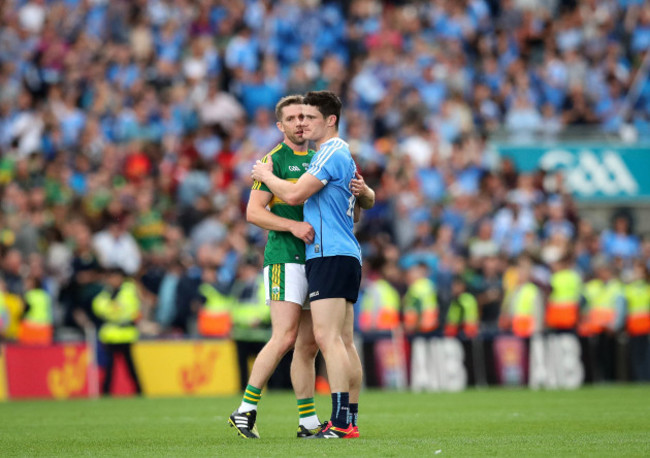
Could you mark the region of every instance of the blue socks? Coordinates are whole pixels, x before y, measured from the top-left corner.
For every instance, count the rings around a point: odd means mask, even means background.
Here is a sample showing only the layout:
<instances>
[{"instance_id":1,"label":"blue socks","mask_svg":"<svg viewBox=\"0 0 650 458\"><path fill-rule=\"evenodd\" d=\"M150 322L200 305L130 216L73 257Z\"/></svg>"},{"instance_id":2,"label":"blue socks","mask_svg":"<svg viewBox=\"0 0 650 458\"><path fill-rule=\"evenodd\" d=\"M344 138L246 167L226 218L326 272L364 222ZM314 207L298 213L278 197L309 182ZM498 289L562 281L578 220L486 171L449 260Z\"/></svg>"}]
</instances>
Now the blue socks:
<instances>
[{"instance_id":1,"label":"blue socks","mask_svg":"<svg viewBox=\"0 0 650 458\"><path fill-rule=\"evenodd\" d=\"M332 408L331 421L333 426L339 428L346 429L350 422L348 418L349 414L349 392L338 392L331 394L332 402Z\"/></svg>"},{"instance_id":2,"label":"blue socks","mask_svg":"<svg viewBox=\"0 0 650 458\"><path fill-rule=\"evenodd\" d=\"M351 422L352 426L359 426L357 425L358 417L358 403L349 403L350 424Z\"/></svg>"}]
</instances>

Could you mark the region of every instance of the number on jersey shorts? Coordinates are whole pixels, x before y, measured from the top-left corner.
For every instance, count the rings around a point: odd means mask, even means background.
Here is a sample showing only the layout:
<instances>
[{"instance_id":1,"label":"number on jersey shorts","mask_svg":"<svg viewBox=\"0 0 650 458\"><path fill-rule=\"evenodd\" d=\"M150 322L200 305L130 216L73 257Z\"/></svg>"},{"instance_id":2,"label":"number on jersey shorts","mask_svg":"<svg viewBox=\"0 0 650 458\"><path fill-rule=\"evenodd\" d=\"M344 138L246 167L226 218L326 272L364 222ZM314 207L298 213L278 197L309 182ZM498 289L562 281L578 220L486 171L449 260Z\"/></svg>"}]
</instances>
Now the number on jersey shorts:
<instances>
[{"instance_id":1,"label":"number on jersey shorts","mask_svg":"<svg viewBox=\"0 0 650 458\"><path fill-rule=\"evenodd\" d=\"M268 306L271 301L288 301L301 305L303 309L309 309L307 298L308 287L304 264L287 263L285 264L272 264L264 267L264 282L266 302Z\"/></svg>"}]
</instances>

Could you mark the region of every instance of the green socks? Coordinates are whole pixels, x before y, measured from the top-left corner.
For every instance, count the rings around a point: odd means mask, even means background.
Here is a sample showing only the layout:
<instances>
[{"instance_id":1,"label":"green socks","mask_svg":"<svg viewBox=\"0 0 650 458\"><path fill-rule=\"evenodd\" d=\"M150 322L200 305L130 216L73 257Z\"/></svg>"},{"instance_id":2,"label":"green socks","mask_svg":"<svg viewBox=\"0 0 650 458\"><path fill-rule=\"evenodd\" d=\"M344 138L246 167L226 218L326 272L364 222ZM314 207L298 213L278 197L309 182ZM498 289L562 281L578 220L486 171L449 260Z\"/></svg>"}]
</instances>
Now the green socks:
<instances>
[{"instance_id":1,"label":"green socks","mask_svg":"<svg viewBox=\"0 0 650 458\"><path fill-rule=\"evenodd\" d=\"M257 405L261 398L261 389L255 387L251 385L247 385L240 407L238 410L241 413L251 411L257 409Z\"/></svg>"},{"instance_id":2,"label":"green socks","mask_svg":"<svg viewBox=\"0 0 650 458\"><path fill-rule=\"evenodd\" d=\"M315 406L315 402L313 397L310 398L300 399L297 400L298 411L299 413L299 424L303 426L308 429L314 429L318 427L320 423L316 414Z\"/></svg>"}]
</instances>

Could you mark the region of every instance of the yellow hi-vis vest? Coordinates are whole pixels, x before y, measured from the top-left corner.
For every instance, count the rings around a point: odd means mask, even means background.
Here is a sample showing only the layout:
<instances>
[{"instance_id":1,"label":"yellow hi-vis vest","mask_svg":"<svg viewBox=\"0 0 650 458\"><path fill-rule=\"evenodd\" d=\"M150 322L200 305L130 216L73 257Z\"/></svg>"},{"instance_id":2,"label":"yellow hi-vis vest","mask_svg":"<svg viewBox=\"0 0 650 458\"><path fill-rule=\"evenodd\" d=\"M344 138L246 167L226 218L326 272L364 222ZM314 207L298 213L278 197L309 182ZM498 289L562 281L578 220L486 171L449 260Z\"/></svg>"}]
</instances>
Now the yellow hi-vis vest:
<instances>
[{"instance_id":1,"label":"yellow hi-vis vest","mask_svg":"<svg viewBox=\"0 0 650 458\"><path fill-rule=\"evenodd\" d=\"M260 275L257 280L257 291L250 301L240 301L234 300L232 308L232 337L234 340L263 342L268 340L271 334L270 325L271 317L270 312L270 308L266 303L264 287L264 278Z\"/></svg>"},{"instance_id":2,"label":"yellow hi-vis vest","mask_svg":"<svg viewBox=\"0 0 650 458\"><path fill-rule=\"evenodd\" d=\"M650 286L645 280L637 280L625 286L625 295L627 303L627 314L626 325L627 331L630 336L638 336L650 334Z\"/></svg>"},{"instance_id":3,"label":"yellow hi-vis vest","mask_svg":"<svg viewBox=\"0 0 650 458\"><path fill-rule=\"evenodd\" d=\"M35 323L43 325L52 325L52 309L51 300L49 294L42 289L33 289L26 292L24 296L25 298L25 302L29 305L29 309L23 319Z\"/></svg>"},{"instance_id":4,"label":"yellow hi-vis vest","mask_svg":"<svg viewBox=\"0 0 650 458\"><path fill-rule=\"evenodd\" d=\"M115 298L111 298L110 292L103 290L93 299L92 306L93 312L104 321L99 331L99 339L102 343L109 344L123 344L135 342L139 338L139 333L135 323L139 316L140 310L140 303L137 292L137 287L133 281L127 280L121 286Z\"/></svg>"},{"instance_id":5,"label":"yellow hi-vis vest","mask_svg":"<svg viewBox=\"0 0 650 458\"><path fill-rule=\"evenodd\" d=\"M478 335L479 328L478 323L478 305L474 296L466 292L459 295L457 299L452 300L447 315L447 319L444 332L446 336L456 336L462 323L464 334L471 339Z\"/></svg>"},{"instance_id":6,"label":"yellow hi-vis vest","mask_svg":"<svg viewBox=\"0 0 650 458\"><path fill-rule=\"evenodd\" d=\"M388 331L393 329L399 325L399 318L400 296L396 289L387 281L383 279L378 279L371 284L364 294L361 304L361 311L359 324L362 331Z\"/></svg>"},{"instance_id":7,"label":"yellow hi-vis vest","mask_svg":"<svg viewBox=\"0 0 650 458\"><path fill-rule=\"evenodd\" d=\"M205 304L199 311L197 325L199 334L203 336L216 337L228 337L231 331L232 325L231 313L232 299L228 296L221 293L209 283L202 283L199 288L199 292L205 299Z\"/></svg>"},{"instance_id":8,"label":"yellow hi-vis vest","mask_svg":"<svg viewBox=\"0 0 650 458\"><path fill-rule=\"evenodd\" d=\"M420 278L410 285L406 293L404 300L404 322L406 331L411 333L418 332L427 333L435 330L438 326L438 306L435 285L429 278Z\"/></svg>"},{"instance_id":9,"label":"yellow hi-vis vest","mask_svg":"<svg viewBox=\"0 0 650 458\"><path fill-rule=\"evenodd\" d=\"M555 329L573 329L577 324L578 320L580 299L582 292L582 280L579 274L573 269L565 269L560 271L553 273L550 280L552 290L548 300L545 316L546 325L550 328Z\"/></svg>"},{"instance_id":10,"label":"yellow hi-vis vest","mask_svg":"<svg viewBox=\"0 0 650 458\"><path fill-rule=\"evenodd\" d=\"M19 342L26 344L42 344L46 345L52 342L53 329L52 326L52 308L51 299L48 293L44 289L37 288L29 290L25 293L24 300L29 307L20 324L18 335Z\"/></svg>"},{"instance_id":11,"label":"yellow hi-vis vest","mask_svg":"<svg viewBox=\"0 0 650 458\"><path fill-rule=\"evenodd\" d=\"M539 288L534 284L529 282L516 289L512 300L512 331L514 335L525 338L529 337L536 331L538 325L535 318L536 314L535 305L540 293Z\"/></svg>"},{"instance_id":12,"label":"yellow hi-vis vest","mask_svg":"<svg viewBox=\"0 0 650 458\"><path fill-rule=\"evenodd\" d=\"M605 284L601 279L595 279L590 281L586 284L584 293L587 304L586 316L581 324L579 328L579 334L588 336L602 333L605 329L609 329L613 328L616 317L616 300L623 295L623 289L620 281L616 279L612 279Z\"/></svg>"}]
</instances>

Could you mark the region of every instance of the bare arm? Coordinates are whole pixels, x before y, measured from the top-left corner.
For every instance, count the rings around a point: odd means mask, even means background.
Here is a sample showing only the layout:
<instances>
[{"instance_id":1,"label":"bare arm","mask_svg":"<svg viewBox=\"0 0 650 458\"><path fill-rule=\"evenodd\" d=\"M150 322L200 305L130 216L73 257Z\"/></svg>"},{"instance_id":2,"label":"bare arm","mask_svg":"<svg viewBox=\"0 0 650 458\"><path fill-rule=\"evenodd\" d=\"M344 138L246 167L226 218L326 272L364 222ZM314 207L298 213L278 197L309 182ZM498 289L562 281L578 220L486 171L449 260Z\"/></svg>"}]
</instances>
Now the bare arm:
<instances>
[{"instance_id":1,"label":"bare arm","mask_svg":"<svg viewBox=\"0 0 650 458\"><path fill-rule=\"evenodd\" d=\"M271 193L259 190L252 190L246 212L247 221L255 225L264 229L278 231L290 232L296 237L302 240L306 243L313 243L314 231L312 227L309 223L289 219L278 216L269 211L266 207L270 202L273 196Z\"/></svg>"},{"instance_id":2,"label":"bare arm","mask_svg":"<svg viewBox=\"0 0 650 458\"><path fill-rule=\"evenodd\" d=\"M373 189L366 185L365 181L362 176L356 171L356 178L352 180L350 184L350 188L353 194L357 197L357 201L362 209L369 209L373 207L375 203L375 193Z\"/></svg>"},{"instance_id":3,"label":"bare arm","mask_svg":"<svg viewBox=\"0 0 650 458\"><path fill-rule=\"evenodd\" d=\"M324 184L314 176L308 173L304 173L296 183L293 183L279 178L273 174L273 165L270 157L269 161L265 163L258 160L253 169L252 174L253 179L264 182L274 195L290 205L298 205L303 203L310 197L315 194L323 188Z\"/></svg>"}]
</instances>

